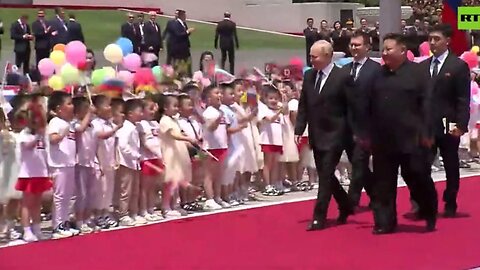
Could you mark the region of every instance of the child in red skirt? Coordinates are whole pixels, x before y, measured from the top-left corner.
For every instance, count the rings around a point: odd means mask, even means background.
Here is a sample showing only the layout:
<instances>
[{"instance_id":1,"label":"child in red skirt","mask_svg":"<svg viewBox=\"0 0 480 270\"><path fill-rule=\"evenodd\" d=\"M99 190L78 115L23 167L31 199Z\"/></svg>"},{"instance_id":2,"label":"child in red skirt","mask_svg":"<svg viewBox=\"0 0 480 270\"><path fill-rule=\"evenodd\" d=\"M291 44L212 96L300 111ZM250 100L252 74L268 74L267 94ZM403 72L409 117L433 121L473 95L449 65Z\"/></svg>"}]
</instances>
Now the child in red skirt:
<instances>
[{"instance_id":1,"label":"child in red skirt","mask_svg":"<svg viewBox=\"0 0 480 270\"><path fill-rule=\"evenodd\" d=\"M159 181L163 173L164 167L162 159L162 154L160 149L159 128L159 123L154 119L158 111L158 105L150 98L145 98L144 103L143 119L137 126L139 130L141 146L140 149L141 159L140 164L141 168L140 187L140 194L139 213L148 222L160 221L163 217L155 213L154 210L156 198L156 182Z\"/></svg>"},{"instance_id":2,"label":"child in red skirt","mask_svg":"<svg viewBox=\"0 0 480 270\"><path fill-rule=\"evenodd\" d=\"M41 216L42 194L52 188L53 183L49 176L47 156L46 148L48 141L45 137L45 126L41 125L34 121L28 121L28 127L22 130L18 137L21 152L19 177L16 185L16 189L23 192L21 212L21 222L24 229L23 240L27 242L35 242L42 239L41 228L40 229ZM24 121L17 118L13 121Z\"/></svg>"},{"instance_id":3,"label":"child in red skirt","mask_svg":"<svg viewBox=\"0 0 480 270\"><path fill-rule=\"evenodd\" d=\"M203 132L204 136L203 145L208 151L218 159L218 162L211 158L206 160L206 171L205 184L204 186L207 199L204 206L204 210L216 210L230 207L229 204L221 199L221 182L223 175L223 167L226 156L227 158L228 144L227 129L230 124L224 114L220 109L222 96L220 90L214 86L210 86L205 88L202 94L208 106L202 115L205 122L203 126Z\"/></svg>"},{"instance_id":4,"label":"child in red skirt","mask_svg":"<svg viewBox=\"0 0 480 270\"><path fill-rule=\"evenodd\" d=\"M279 106L280 102L280 94L278 90L269 85L264 87L263 92L263 100L264 104L259 104L258 121L259 119L260 141L261 149L264 154L264 161L263 176L266 186L262 194L268 196L276 196L284 194L275 187L276 183L284 180L280 180L279 171L279 157L283 152L283 147L282 127L283 123L281 115L287 107L286 104Z\"/></svg>"}]
</instances>

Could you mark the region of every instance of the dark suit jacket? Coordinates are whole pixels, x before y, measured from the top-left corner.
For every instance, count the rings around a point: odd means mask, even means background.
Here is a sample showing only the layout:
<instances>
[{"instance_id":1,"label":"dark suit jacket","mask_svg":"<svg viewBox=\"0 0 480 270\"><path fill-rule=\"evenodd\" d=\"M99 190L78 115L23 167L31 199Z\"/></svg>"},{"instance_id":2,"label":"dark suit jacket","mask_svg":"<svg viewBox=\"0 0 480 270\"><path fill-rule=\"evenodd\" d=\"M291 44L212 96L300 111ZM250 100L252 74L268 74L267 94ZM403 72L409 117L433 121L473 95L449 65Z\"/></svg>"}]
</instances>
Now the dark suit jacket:
<instances>
[{"instance_id":1,"label":"dark suit jacket","mask_svg":"<svg viewBox=\"0 0 480 270\"><path fill-rule=\"evenodd\" d=\"M381 70L381 65L367 57L367 59L359 71L356 81L351 75L347 83L346 90L348 101L348 118L349 128L355 136L364 139L368 137L369 123L367 114L370 102L370 93L373 86L373 81L375 77ZM353 62L342 67L343 71L350 74L353 66Z\"/></svg>"},{"instance_id":2,"label":"dark suit jacket","mask_svg":"<svg viewBox=\"0 0 480 270\"><path fill-rule=\"evenodd\" d=\"M51 37L51 45L52 47L56 45L57 44L65 44L65 46L68 42L68 30L63 26L67 26L58 18L56 17L50 21L49 24L51 27L51 31L52 33L56 31L57 31L57 35Z\"/></svg>"},{"instance_id":3,"label":"dark suit jacket","mask_svg":"<svg viewBox=\"0 0 480 270\"><path fill-rule=\"evenodd\" d=\"M132 43L134 48L139 48L141 43L141 34L138 28L138 25L126 23L124 23L121 27L121 36L125 38L128 38Z\"/></svg>"},{"instance_id":4,"label":"dark suit jacket","mask_svg":"<svg viewBox=\"0 0 480 270\"><path fill-rule=\"evenodd\" d=\"M26 23L26 30L23 29L21 25L18 21L15 21L11 26L10 32L11 36L11 39L14 40L14 52L19 53L24 53L28 51L26 50L30 50L30 42L28 39L24 39L23 36L26 34L31 34L30 26Z\"/></svg>"},{"instance_id":5,"label":"dark suit jacket","mask_svg":"<svg viewBox=\"0 0 480 270\"><path fill-rule=\"evenodd\" d=\"M374 77L370 96L369 121L371 142L373 151L380 151L390 153L411 153L419 148L422 138L432 138L432 132L430 106L430 93L427 87L428 80L420 70L418 64L406 60L398 69L392 72L385 66L382 67L380 72Z\"/></svg>"},{"instance_id":6,"label":"dark suit jacket","mask_svg":"<svg viewBox=\"0 0 480 270\"><path fill-rule=\"evenodd\" d=\"M148 21L144 23L144 36L145 44L146 48L153 47L154 51L158 51L161 48L163 48L163 43L161 34L161 29L158 23L155 22L156 28L155 27L152 23L152 21Z\"/></svg>"},{"instance_id":7,"label":"dark suit jacket","mask_svg":"<svg viewBox=\"0 0 480 270\"><path fill-rule=\"evenodd\" d=\"M313 28L310 30L309 28L305 28L303 31L305 37L306 45L306 49L309 51L311 47L316 41L320 39L320 36L317 28Z\"/></svg>"},{"instance_id":8,"label":"dark suit jacket","mask_svg":"<svg viewBox=\"0 0 480 270\"><path fill-rule=\"evenodd\" d=\"M295 127L295 135L302 135L308 123L309 142L312 147L317 150L330 150L337 147L344 147L347 137L347 98L345 85L350 76L338 67L334 66L319 94L315 90L315 84L317 73L313 68L305 73L299 104L297 119Z\"/></svg>"},{"instance_id":9,"label":"dark suit jacket","mask_svg":"<svg viewBox=\"0 0 480 270\"><path fill-rule=\"evenodd\" d=\"M214 47L217 48L218 44L218 40L220 37L220 48L226 50L233 49L234 47L239 48L239 44L237 34L236 27L236 23L228 19L225 19L217 23L215 38L214 43Z\"/></svg>"},{"instance_id":10,"label":"dark suit jacket","mask_svg":"<svg viewBox=\"0 0 480 270\"><path fill-rule=\"evenodd\" d=\"M81 41L83 44L85 41L82 29L81 24L75 21L70 21L67 23L68 33L68 41Z\"/></svg>"},{"instance_id":11,"label":"dark suit jacket","mask_svg":"<svg viewBox=\"0 0 480 270\"><path fill-rule=\"evenodd\" d=\"M172 34L170 38L172 43L171 54L173 58L180 59L184 59L190 57L190 44L189 35L186 28L177 19L172 25Z\"/></svg>"},{"instance_id":12,"label":"dark suit jacket","mask_svg":"<svg viewBox=\"0 0 480 270\"><path fill-rule=\"evenodd\" d=\"M166 46L167 44L167 48L171 48L172 40L171 35L172 37L173 29L174 25L176 21L176 19L172 19L167 22L166 26L162 35L163 39L167 41Z\"/></svg>"},{"instance_id":13,"label":"dark suit jacket","mask_svg":"<svg viewBox=\"0 0 480 270\"><path fill-rule=\"evenodd\" d=\"M44 21L45 26L47 29L45 29L40 21L41 20L37 20L32 23L32 28L33 34L35 37L35 49L45 50L50 48L50 43L51 31L49 30L45 32L48 28L48 24L47 21Z\"/></svg>"},{"instance_id":14,"label":"dark suit jacket","mask_svg":"<svg viewBox=\"0 0 480 270\"><path fill-rule=\"evenodd\" d=\"M470 116L470 72L466 63L458 58L453 53L449 53L438 74L435 78L430 79L430 86L432 89L432 105L433 123L435 130L435 135L440 135L445 133L442 119L445 117L448 123L457 123L457 127L464 131L468 131L468 124ZM421 70L427 78L431 78L430 68L432 57L420 63Z\"/></svg>"}]
</instances>

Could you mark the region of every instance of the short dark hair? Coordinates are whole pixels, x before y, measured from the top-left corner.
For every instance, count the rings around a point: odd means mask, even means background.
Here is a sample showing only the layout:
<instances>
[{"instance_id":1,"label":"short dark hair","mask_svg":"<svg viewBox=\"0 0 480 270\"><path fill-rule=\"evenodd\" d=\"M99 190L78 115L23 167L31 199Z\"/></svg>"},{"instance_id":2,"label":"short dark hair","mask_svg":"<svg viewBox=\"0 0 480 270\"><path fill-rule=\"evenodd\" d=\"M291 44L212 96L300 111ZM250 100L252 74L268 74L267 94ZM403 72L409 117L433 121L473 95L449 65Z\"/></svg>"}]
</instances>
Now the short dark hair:
<instances>
[{"instance_id":1,"label":"short dark hair","mask_svg":"<svg viewBox=\"0 0 480 270\"><path fill-rule=\"evenodd\" d=\"M113 108L117 108L121 106L124 106L125 105L125 101L123 99L119 98L112 98L110 104L112 108L113 110Z\"/></svg>"},{"instance_id":2,"label":"short dark hair","mask_svg":"<svg viewBox=\"0 0 480 270\"><path fill-rule=\"evenodd\" d=\"M269 85L264 85L262 88L262 92L263 96L265 96L269 94L276 94L280 95L280 93L273 85L267 84Z\"/></svg>"},{"instance_id":3,"label":"short dark hair","mask_svg":"<svg viewBox=\"0 0 480 270\"><path fill-rule=\"evenodd\" d=\"M54 11L56 15L60 14L63 10L63 8L61 7L56 7L55 6Z\"/></svg>"},{"instance_id":4,"label":"short dark hair","mask_svg":"<svg viewBox=\"0 0 480 270\"><path fill-rule=\"evenodd\" d=\"M315 21L314 20L312 17L308 17L310 18L307 18L306 22L307 20L307 22L311 21Z\"/></svg>"},{"instance_id":5,"label":"short dark hair","mask_svg":"<svg viewBox=\"0 0 480 270\"><path fill-rule=\"evenodd\" d=\"M103 105L109 102L110 100L110 98L104 95L95 95L97 96L93 96L92 99L93 106L96 108L98 108Z\"/></svg>"},{"instance_id":6,"label":"short dark hair","mask_svg":"<svg viewBox=\"0 0 480 270\"><path fill-rule=\"evenodd\" d=\"M371 42L370 35L360 30L358 30L354 32L351 38L355 38L362 37L363 39L363 43L367 45L371 45Z\"/></svg>"},{"instance_id":7,"label":"short dark hair","mask_svg":"<svg viewBox=\"0 0 480 270\"><path fill-rule=\"evenodd\" d=\"M441 23L443 24L438 24L433 26L430 30L430 33L435 32L439 32L444 36L448 38L451 38L453 34L453 30L451 26L452 25Z\"/></svg>"},{"instance_id":8,"label":"short dark hair","mask_svg":"<svg viewBox=\"0 0 480 270\"><path fill-rule=\"evenodd\" d=\"M181 105L183 101L187 100L191 100L191 97L189 95L185 94L182 94L178 96L179 105L180 103Z\"/></svg>"},{"instance_id":9,"label":"short dark hair","mask_svg":"<svg viewBox=\"0 0 480 270\"><path fill-rule=\"evenodd\" d=\"M72 100L73 106L74 104L74 112L75 114L80 112L84 107L89 105L89 100L85 97L82 96L78 97L74 97Z\"/></svg>"},{"instance_id":10,"label":"short dark hair","mask_svg":"<svg viewBox=\"0 0 480 270\"><path fill-rule=\"evenodd\" d=\"M142 100L140 99L130 99L125 102L125 110L124 110L126 115L131 112L139 108L143 109L144 108L144 104Z\"/></svg>"},{"instance_id":11,"label":"short dark hair","mask_svg":"<svg viewBox=\"0 0 480 270\"><path fill-rule=\"evenodd\" d=\"M216 86L212 84L213 85L210 85L204 88L202 92L202 100L207 100L207 99L212 91L218 87Z\"/></svg>"},{"instance_id":12,"label":"short dark hair","mask_svg":"<svg viewBox=\"0 0 480 270\"><path fill-rule=\"evenodd\" d=\"M399 44L406 45L406 39L404 35L397 33L388 33L384 36L383 41L390 40L394 40Z\"/></svg>"},{"instance_id":13,"label":"short dark hair","mask_svg":"<svg viewBox=\"0 0 480 270\"><path fill-rule=\"evenodd\" d=\"M73 19L77 19L76 18L75 14L71 13L69 14L69 18Z\"/></svg>"}]
</instances>

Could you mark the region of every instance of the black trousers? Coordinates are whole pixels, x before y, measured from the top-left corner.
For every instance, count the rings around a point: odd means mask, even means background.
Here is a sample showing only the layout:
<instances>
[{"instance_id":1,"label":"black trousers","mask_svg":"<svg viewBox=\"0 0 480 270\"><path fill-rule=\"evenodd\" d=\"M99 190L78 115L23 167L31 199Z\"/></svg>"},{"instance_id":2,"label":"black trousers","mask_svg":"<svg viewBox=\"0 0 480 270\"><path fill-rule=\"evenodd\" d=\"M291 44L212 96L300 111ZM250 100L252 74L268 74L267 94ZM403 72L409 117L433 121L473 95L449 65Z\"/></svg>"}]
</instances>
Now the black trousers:
<instances>
[{"instance_id":1,"label":"black trousers","mask_svg":"<svg viewBox=\"0 0 480 270\"><path fill-rule=\"evenodd\" d=\"M440 155L443 160L446 176L446 188L443 194L443 200L446 204L446 206L451 207L455 209L457 208L457 204L456 200L459 189L460 183L459 160L458 152L459 148L460 138L453 136L449 134L443 134L445 135L436 136L435 140L435 144L432 149L431 163L432 165L438 150L440 151Z\"/></svg>"},{"instance_id":2,"label":"black trousers","mask_svg":"<svg viewBox=\"0 0 480 270\"><path fill-rule=\"evenodd\" d=\"M36 57L36 62L37 66L40 61L41 60L45 58L48 58L50 53L50 49L48 48L46 49L36 49L35 53Z\"/></svg>"},{"instance_id":3,"label":"black trousers","mask_svg":"<svg viewBox=\"0 0 480 270\"><path fill-rule=\"evenodd\" d=\"M226 60L228 55L229 64L230 68L230 72L233 76L235 73L234 74L235 67L234 69L235 63L235 50L232 46L232 48L225 49L221 49L221 65L222 69L225 69Z\"/></svg>"},{"instance_id":4,"label":"black trousers","mask_svg":"<svg viewBox=\"0 0 480 270\"><path fill-rule=\"evenodd\" d=\"M431 169L429 159L430 154L428 149L418 147L413 153L390 153L383 151L373 151L373 169L375 181L372 187L373 195L373 207L375 226L383 228L394 228L397 224L396 202L398 170L400 167L402 175L410 190L411 197L418 203L420 214L426 218L432 218L436 216L438 208L438 202L436 190L430 174Z\"/></svg>"},{"instance_id":5,"label":"black trousers","mask_svg":"<svg viewBox=\"0 0 480 270\"><path fill-rule=\"evenodd\" d=\"M167 45L166 52L166 64L168 65L172 65L172 59L171 50L169 45Z\"/></svg>"},{"instance_id":6,"label":"black trousers","mask_svg":"<svg viewBox=\"0 0 480 270\"><path fill-rule=\"evenodd\" d=\"M316 203L315 204L313 218L319 220L326 220L329 203L332 195L338 204L340 211L347 211L351 209L351 205L347 194L340 184L334 173L343 151L342 147L338 147L327 151L323 150L313 149L314 157L319 181L319 185Z\"/></svg>"},{"instance_id":7,"label":"black trousers","mask_svg":"<svg viewBox=\"0 0 480 270\"><path fill-rule=\"evenodd\" d=\"M372 185L374 180L372 171L370 169L369 165L371 153L363 148L352 140L348 143L345 150L347 154L349 160L352 165L352 177L349 188L348 193L351 202L354 206L358 206L361 196L362 189L364 188L368 196L372 199Z\"/></svg>"},{"instance_id":8,"label":"black trousers","mask_svg":"<svg viewBox=\"0 0 480 270\"><path fill-rule=\"evenodd\" d=\"M23 70L24 74L25 74L29 73L30 63L30 57L31 51L32 50L28 49L24 52L15 52L15 64L19 69L23 66Z\"/></svg>"}]
</instances>

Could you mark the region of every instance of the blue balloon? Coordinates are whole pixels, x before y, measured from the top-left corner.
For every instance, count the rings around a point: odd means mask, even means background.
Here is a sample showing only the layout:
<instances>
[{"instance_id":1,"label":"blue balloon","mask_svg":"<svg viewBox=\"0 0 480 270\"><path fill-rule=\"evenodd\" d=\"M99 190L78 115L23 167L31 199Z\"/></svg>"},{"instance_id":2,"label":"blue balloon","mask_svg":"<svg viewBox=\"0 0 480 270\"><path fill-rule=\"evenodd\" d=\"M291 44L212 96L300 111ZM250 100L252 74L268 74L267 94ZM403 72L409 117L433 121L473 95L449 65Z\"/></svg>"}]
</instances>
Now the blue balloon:
<instances>
[{"instance_id":1,"label":"blue balloon","mask_svg":"<svg viewBox=\"0 0 480 270\"><path fill-rule=\"evenodd\" d=\"M116 42L116 43L122 50L123 56L125 56L131 53L133 53L133 45L132 41L127 38L121 37Z\"/></svg>"},{"instance_id":2,"label":"blue balloon","mask_svg":"<svg viewBox=\"0 0 480 270\"><path fill-rule=\"evenodd\" d=\"M350 58L341 58L336 61L335 62L336 65L340 67L341 67L350 63L353 61L353 58L349 57Z\"/></svg>"}]
</instances>

